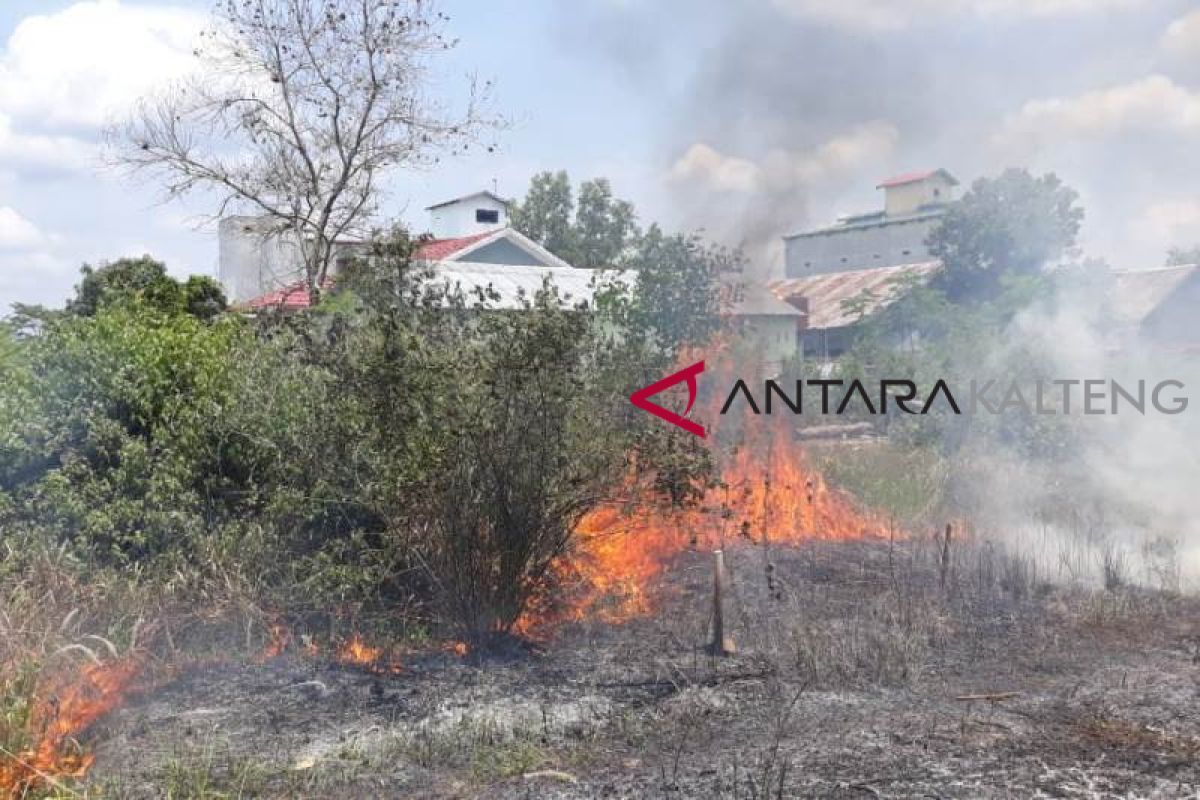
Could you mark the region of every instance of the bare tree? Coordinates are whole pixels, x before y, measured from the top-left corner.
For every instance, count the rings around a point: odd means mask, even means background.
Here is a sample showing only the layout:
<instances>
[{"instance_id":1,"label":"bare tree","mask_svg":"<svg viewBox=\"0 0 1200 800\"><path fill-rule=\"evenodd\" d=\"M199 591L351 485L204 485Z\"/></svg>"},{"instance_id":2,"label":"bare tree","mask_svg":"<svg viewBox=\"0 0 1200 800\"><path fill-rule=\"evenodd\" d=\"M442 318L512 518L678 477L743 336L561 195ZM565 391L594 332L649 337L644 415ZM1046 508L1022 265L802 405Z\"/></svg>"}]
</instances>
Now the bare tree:
<instances>
[{"instance_id":1,"label":"bare tree","mask_svg":"<svg viewBox=\"0 0 1200 800\"><path fill-rule=\"evenodd\" d=\"M143 101L117 135L117 161L163 179L169 199L197 191L214 192L219 199L217 217L241 208L270 220L270 233L294 235L301 244L305 284L315 302L335 257L337 240L366 233L379 209L381 180L390 169L431 165L445 152L466 152L492 122L481 111L489 85L480 89L472 79L465 110L454 116L426 95L431 58L455 45L441 33L446 17L428 0L219 0L196 53L201 66L191 77Z\"/></svg>"}]
</instances>

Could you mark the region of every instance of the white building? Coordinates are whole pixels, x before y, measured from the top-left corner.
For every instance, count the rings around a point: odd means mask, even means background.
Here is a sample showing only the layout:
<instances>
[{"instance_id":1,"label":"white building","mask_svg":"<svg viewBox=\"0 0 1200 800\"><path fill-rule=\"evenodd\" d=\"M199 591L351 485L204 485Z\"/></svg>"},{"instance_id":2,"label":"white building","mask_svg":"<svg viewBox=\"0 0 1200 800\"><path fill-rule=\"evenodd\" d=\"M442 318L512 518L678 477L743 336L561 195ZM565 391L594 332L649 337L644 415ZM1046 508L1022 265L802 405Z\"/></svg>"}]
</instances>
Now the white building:
<instances>
[{"instance_id":1,"label":"white building","mask_svg":"<svg viewBox=\"0 0 1200 800\"><path fill-rule=\"evenodd\" d=\"M427 261L464 260L468 255L473 263L559 268L570 266L524 236L508 227L508 204L504 199L485 191L430 206L432 239L422 245L417 256ZM278 222L266 218L240 216L223 219L219 226L219 255L218 278L232 304L259 306L264 297L288 291L305 277L299 239L294 232L281 229ZM337 242L338 250L349 254L363 245L360 241ZM337 277L335 265L329 277Z\"/></svg>"},{"instance_id":2,"label":"white building","mask_svg":"<svg viewBox=\"0 0 1200 800\"><path fill-rule=\"evenodd\" d=\"M434 238L426 240L417 248L416 259L436 266L435 277L470 294L477 289L490 287L498 297L489 304L496 308L519 308L549 281L557 288L564 305L590 305L596 288L612 281L631 283L635 275L575 268L508 225L508 203L491 192L479 192L429 207ZM299 243L294 233L279 231L278 224L261 218L235 217L221 221L218 276L232 304L250 310L299 310L309 304ZM362 248L363 242L339 242L338 247L346 256ZM336 261L329 278L336 282Z\"/></svg>"},{"instance_id":3,"label":"white building","mask_svg":"<svg viewBox=\"0 0 1200 800\"><path fill-rule=\"evenodd\" d=\"M943 168L929 171L909 173L884 180L876 187L885 191L884 208L879 211L843 217L830 226L785 237L785 275L789 278L801 278L830 273L867 270L930 261L930 255L925 241L955 198L958 181Z\"/></svg>"},{"instance_id":4,"label":"white building","mask_svg":"<svg viewBox=\"0 0 1200 800\"><path fill-rule=\"evenodd\" d=\"M482 191L476 193L441 202L425 208L431 214L431 225L430 232L435 238L442 239L463 237L496 230L509 226L509 201L490 191Z\"/></svg>"}]
</instances>

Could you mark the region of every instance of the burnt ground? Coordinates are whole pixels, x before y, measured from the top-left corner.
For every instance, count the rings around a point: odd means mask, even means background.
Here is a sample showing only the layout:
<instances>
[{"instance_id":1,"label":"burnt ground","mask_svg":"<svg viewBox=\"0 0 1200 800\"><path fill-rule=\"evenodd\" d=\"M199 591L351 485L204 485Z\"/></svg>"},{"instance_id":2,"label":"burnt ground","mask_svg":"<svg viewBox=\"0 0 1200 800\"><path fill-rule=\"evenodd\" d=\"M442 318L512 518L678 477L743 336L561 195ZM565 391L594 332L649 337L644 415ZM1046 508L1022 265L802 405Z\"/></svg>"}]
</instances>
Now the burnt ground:
<instances>
[{"instance_id":1,"label":"burnt ground","mask_svg":"<svg viewBox=\"0 0 1200 800\"><path fill-rule=\"evenodd\" d=\"M85 788L103 797L529 798L1200 797L1200 602L1147 588L1087 589L1042 585L1013 565L962 554L944 589L936 565L919 545L829 544L770 554L746 545L729 552L735 590L729 616L739 654L716 660L703 649L711 613L709 557L690 553L670 571L658 615L618 625L597 624L564 629L542 646L469 661L442 652L412 657L398 675L379 675L290 653L262 665L235 663L188 670L155 691L135 698L88 734L98 761ZM1017 693L969 702L960 696Z\"/></svg>"}]
</instances>

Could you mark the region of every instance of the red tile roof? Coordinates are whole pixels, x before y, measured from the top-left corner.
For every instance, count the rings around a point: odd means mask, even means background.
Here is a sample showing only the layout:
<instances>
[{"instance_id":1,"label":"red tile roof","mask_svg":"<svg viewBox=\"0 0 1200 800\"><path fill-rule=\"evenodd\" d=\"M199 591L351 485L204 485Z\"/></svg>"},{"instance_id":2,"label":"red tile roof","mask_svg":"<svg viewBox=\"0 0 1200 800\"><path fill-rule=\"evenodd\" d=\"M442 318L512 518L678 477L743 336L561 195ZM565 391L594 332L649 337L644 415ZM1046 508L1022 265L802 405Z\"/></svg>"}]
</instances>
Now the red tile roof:
<instances>
[{"instance_id":1,"label":"red tile roof","mask_svg":"<svg viewBox=\"0 0 1200 800\"><path fill-rule=\"evenodd\" d=\"M252 299L243 304L243 308L254 310L265 309L294 310L307 308L311 305L306 281L299 281L282 288ZM322 291L327 291L333 287L333 279L325 279Z\"/></svg>"},{"instance_id":2,"label":"red tile roof","mask_svg":"<svg viewBox=\"0 0 1200 800\"><path fill-rule=\"evenodd\" d=\"M931 170L918 171L905 173L888 178L879 183L877 188L889 188L915 182L925 180L939 173L944 175L951 183L955 184L959 183L950 174L943 169L935 169Z\"/></svg>"},{"instance_id":3,"label":"red tile roof","mask_svg":"<svg viewBox=\"0 0 1200 800\"><path fill-rule=\"evenodd\" d=\"M432 261L445 260L454 254L487 237L494 235L497 231L493 230L465 237L431 240L423 244L417 249L415 256L419 260Z\"/></svg>"},{"instance_id":4,"label":"red tile roof","mask_svg":"<svg viewBox=\"0 0 1200 800\"><path fill-rule=\"evenodd\" d=\"M308 292L304 281L300 281L250 300L243 304L244 308L252 310L269 309L294 310L308 308L310 304ZM439 261L448 259L458 252L498 232L493 230L465 237L429 240L418 247L415 254L416 259L426 261ZM332 288L332 279L326 281L325 289Z\"/></svg>"}]
</instances>

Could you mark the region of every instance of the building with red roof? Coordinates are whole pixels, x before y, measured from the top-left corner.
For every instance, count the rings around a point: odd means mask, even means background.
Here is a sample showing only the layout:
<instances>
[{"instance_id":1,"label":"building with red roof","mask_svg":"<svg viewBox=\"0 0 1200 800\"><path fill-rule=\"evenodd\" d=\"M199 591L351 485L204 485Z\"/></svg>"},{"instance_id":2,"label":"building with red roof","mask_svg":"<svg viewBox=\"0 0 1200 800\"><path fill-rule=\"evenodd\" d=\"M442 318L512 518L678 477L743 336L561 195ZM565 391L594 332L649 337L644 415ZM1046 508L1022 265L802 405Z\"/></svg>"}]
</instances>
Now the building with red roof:
<instances>
[{"instance_id":1,"label":"building with red roof","mask_svg":"<svg viewBox=\"0 0 1200 800\"><path fill-rule=\"evenodd\" d=\"M479 192L430 206L432 234L419 244L415 257L443 271L453 264L472 264L486 272L493 268L528 268L517 271L530 282L531 270L550 270L566 283L579 284L568 271L575 268L508 225L508 201L491 192ZM223 220L220 227L220 256L219 277L233 305L252 310L275 309L289 311L308 307L309 303L298 240L263 218L236 217ZM331 287L336 280L338 265L366 247L362 241L338 241L338 255L328 280ZM477 270L467 280L473 283Z\"/></svg>"}]
</instances>

